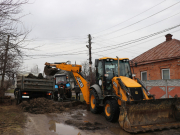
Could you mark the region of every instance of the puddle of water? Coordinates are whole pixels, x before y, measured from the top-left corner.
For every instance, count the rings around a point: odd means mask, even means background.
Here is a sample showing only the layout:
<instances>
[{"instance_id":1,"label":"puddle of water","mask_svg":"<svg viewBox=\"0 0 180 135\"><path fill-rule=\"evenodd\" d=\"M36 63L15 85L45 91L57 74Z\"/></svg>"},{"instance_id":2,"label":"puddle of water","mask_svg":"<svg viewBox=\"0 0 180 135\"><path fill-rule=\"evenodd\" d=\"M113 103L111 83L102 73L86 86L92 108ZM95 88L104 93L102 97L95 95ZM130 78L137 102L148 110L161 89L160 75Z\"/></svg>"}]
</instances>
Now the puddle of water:
<instances>
[{"instance_id":1,"label":"puddle of water","mask_svg":"<svg viewBox=\"0 0 180 135\"><path fill-rule=\"evenodd\" d=\"M50 125L49 130L52 132L54 132L58 134L59 135L77 135L80 131L72 126L71 126L61 123L55 122L57 121L50 120L49 123Z\"/></svg>"}]
</instances>

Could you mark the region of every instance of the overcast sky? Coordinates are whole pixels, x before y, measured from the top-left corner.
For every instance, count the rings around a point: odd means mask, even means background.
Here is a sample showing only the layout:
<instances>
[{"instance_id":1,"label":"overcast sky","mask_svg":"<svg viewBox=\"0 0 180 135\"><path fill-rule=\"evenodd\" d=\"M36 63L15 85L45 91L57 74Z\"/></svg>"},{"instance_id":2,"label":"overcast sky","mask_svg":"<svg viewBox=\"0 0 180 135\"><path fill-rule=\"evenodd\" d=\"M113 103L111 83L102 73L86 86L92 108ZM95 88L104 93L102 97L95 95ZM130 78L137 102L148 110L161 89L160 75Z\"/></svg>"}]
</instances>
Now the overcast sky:
<instances>
[{"instance_id":1,"label":"overcast sky","mask_svg":"<svg viewBox=\"0 0 180 135\"><path fill-rule=\"evenodd\" d=\"M40 70L40 72L43 72L44 63L47 62L53 63L54 62L65 62L69 60L73 63L81 64L83 61L87 61L89 57L88 54L88 49L86 46L88 43L88 34L91 34L92 38L92 61L94 65L94 59L105 57L123 57L131 59L139 55L153 47L165 41L164 35L171 33L175 39L180 40L180 28L176 25L180 24L180 0L30 0L28 4L23 6L23 14L30 14L21 19L25 28L31 30L27 39L34 40L31 42L27 42L29 48L34 48L34 50L23 50L28 57L24 57L22 69L25 71L30 71L30 69L36 65ZM159 32L161 34L153 34ZM172 28L172 27L177 26L176 28ZM167 30L169 28L173 29ZM148 36L152 34L155 35Z\"/></svg>"}]
</instances>

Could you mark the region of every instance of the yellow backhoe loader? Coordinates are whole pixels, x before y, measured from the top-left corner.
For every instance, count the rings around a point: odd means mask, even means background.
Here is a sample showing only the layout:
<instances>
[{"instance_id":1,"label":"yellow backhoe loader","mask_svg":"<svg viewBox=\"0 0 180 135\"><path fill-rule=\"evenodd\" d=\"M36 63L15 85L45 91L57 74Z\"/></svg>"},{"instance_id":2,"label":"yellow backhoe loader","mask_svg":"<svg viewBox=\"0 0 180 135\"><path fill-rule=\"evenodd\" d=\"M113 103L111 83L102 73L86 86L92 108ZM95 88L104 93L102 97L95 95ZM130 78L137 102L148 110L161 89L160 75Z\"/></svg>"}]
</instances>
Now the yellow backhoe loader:
<instances>
[{"instance_id":1,"label":"yellow backhoe loader","mask_svg":"<svg viewBox=\"0 0 180 135\"><path fill-rule=\"evenodd\" d=\"M180 98L162 99L154 99L154 96L150 94L146 88L140 80L132 76L131 72L128 58L115 58L103 57L95 60L96 74L96 84L90 86L89 82L85 80L81 73L82 67L81 65L76 65L64 63L55 63L53 64L49 63L45 63L45 68L44 70L46 75L52 75L59 69L68 71L72 72L82 92L84 99L89 106L92 113L100 113L102 110L102 105L104 109L105 118L111 122L119 120L120 127L126 131L134 133L158 130L180 127Z\"/></svg>"}]
</instances>

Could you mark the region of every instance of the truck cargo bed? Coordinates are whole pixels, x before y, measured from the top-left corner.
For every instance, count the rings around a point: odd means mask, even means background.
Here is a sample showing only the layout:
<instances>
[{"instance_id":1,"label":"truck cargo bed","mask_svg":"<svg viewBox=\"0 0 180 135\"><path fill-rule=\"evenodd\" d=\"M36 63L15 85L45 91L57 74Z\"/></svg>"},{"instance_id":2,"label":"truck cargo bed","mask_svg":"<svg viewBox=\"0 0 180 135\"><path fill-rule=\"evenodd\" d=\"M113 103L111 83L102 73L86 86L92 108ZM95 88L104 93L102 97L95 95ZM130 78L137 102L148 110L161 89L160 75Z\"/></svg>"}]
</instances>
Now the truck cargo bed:
<instances>
[{"instance_id":1,"label":"truck cargo bed","mask_svg":"<svg viewBox=\"0 0 180 135\"><path fill-rule=\"evenodd\" d=\"M54 91L54 80L40 79L27 78L23 76L19 76L17 79L17 88L20 88L22 92L23 91Z\"/></svg>"}]
</instances>

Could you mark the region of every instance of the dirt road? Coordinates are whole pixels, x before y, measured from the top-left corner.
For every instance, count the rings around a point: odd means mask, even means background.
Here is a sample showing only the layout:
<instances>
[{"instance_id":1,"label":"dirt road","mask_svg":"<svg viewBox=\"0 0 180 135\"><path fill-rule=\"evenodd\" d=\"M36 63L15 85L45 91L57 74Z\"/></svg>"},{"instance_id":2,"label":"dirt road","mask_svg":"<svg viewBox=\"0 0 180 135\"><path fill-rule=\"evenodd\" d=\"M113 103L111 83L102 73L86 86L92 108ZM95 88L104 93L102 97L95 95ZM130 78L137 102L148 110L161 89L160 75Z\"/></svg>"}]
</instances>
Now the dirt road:
<instances>
[{"instance_id":1,"label":"dirt road","mask_svg":"<svg viewBox=\"0 0 180 135\"><path fill-rule=\"evenodd\" d=\"M131 134L126 132L119 128L119 125L117 121L117 123L113 123L107 122L102 114L93 114L90 112L85 110L79 109L75 109L77 110L73 110L66 112L61 113L41 114L36 114L24 113L27 117L27 123L24 129L24 134L29 135L56 135L54 134L63 135L92 135L90 134L97 135L133 135ZM139 133L135 135L179 135L180 133L180 129L169 129L171 130L155 131L157 132Z\"/></svg>"},{"instance_id":2,"label":"dirt road","mask_svg":"<svg viewBox=\"0 0 180 135\"><path fill-rule=\"evenodd\" d=\"M85 110L86 106L80 102L73 102L67 103L55 102L51 100L41 99L37 99L31 100L28 104L27 102L18 106L13 105L6 107L0 108L2 115L0 115L0 129L3 128L4 130L3 134L12 134L12 132L24 135L93 135L133 135L126 132L120 128L118 122L114 123L108 122L102 114L93 114L89 111ZM157 131L153 132L141 133L135 135L180 135L180 129L171 129L169 130ZM16 121L17 123L20 119L22 121L18 126L20 130L14 130L14 127L17 127ZM18 107L25 108L23 109L30 112L33 111L33 113L24 112ZM42 113L42 109L44 114L35 114L38 112ZM7 119L12 121L5 120L7 115ZM25 117L26 121L22 122ZM5 108L9 108L9 111L6 109ZM6 110L6 113L2 112ZM54 112L52 113L46 113L48 112ZM23 116L23 120L21 117L19 116ZM12 122L13 119L16 122ZM4 127L8 127L5 130ZM13 114L16 112L18 114ZM55 111L52 110L55 109ZM15 123L15 125L12 124Z\"/></svg>"}]
</instances>

